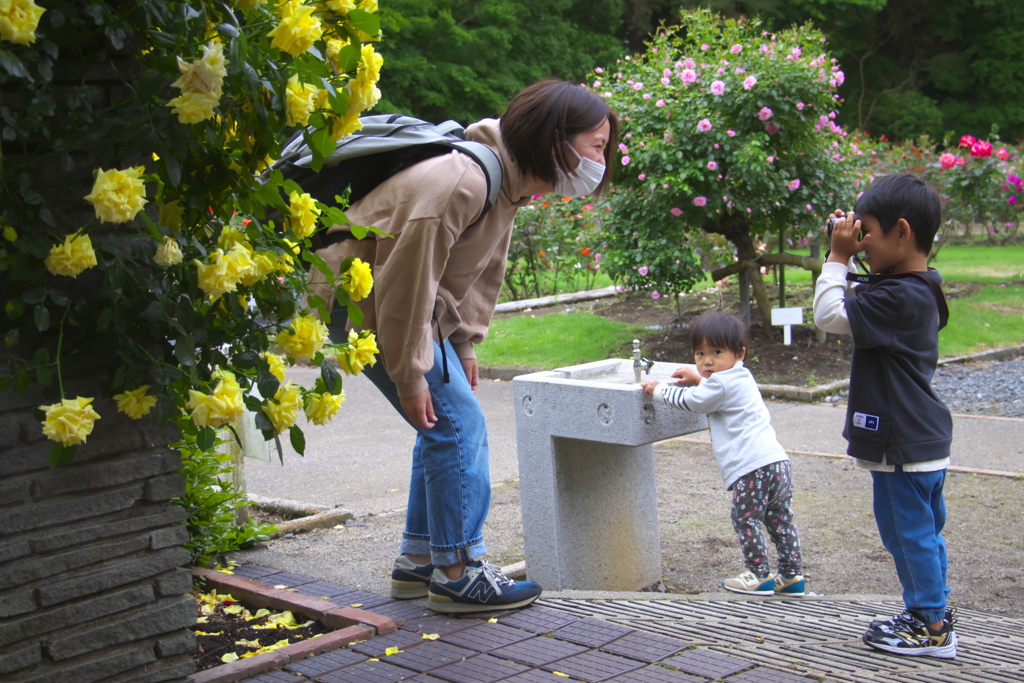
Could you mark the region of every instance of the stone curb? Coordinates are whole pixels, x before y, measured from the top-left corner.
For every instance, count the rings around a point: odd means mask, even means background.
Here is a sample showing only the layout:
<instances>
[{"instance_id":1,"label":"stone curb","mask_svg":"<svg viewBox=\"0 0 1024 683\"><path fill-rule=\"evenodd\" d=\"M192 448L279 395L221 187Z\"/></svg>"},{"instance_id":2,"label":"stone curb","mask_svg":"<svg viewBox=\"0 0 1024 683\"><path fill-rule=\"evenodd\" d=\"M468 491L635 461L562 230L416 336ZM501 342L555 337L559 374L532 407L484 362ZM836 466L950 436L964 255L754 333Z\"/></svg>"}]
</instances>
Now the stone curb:
<instances>
[{"instance_id":1,"label":"stone curb","mask_svg":"<svg viewBox=\"0 0 1024 683\"><path fill-rule=\"evenodd\" d=\"M255 581L204 568L193 568L193 578L205 580L206 588L226 593L253 606L292 611L322 622L326 626L335 630L321 636L249 658L243 659L190 675L188 680L194 683L229 683L258 675L306 657L342 647L356 641L367 640L375 636L396 632L397 626L392 618L361 609L336 604L296 593L287 589L276 589Z\"/></svg>"},{"instance_id":2,"label":"stone curb","mask_svg":"<svg viewBox=\"0 0 1024 683\"><path fill-rule=\"evenodd\" d=\"M849 388L849 380L845 379L827 384L810 387L800 387L788 385L761 384L757 385L762 396L769 398L780 398L803 402L814 402L823 397ZM1024 345L995 349L970 354L945 358L938 361L939 366L961 363L985 361L1008 360L1024 355ZM512 366L487 366L479 368L479 378L506 381L510 381L517 376L544 371L544 368Z\"/></svg>"}]
</instances>

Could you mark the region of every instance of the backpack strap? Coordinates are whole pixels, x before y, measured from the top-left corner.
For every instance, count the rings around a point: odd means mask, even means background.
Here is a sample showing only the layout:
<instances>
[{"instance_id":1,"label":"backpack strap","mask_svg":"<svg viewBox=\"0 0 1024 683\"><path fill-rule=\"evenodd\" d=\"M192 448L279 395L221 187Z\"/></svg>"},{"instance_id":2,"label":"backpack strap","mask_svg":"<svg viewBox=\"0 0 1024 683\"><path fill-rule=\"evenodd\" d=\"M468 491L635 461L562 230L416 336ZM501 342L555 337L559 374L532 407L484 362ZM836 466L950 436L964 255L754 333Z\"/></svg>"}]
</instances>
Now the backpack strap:
<instances>
[{"instance_id":1,"label":"backpack strap","mask_svg":"<svg viewBox=\"0 0 1024 683\"><path fill-rule=\"evenodd\" d=\"M918 272L887 273L874 275L849 272L846 277L848 281L868 285L877 283L887 279L916 277L928 284L936 301L939 317L939 331L948 324L949 312L944 295L938 283L933 279L925 276ZM934 268L929 267L928 271L934 271Z\"/></svg>"}]
</instances>

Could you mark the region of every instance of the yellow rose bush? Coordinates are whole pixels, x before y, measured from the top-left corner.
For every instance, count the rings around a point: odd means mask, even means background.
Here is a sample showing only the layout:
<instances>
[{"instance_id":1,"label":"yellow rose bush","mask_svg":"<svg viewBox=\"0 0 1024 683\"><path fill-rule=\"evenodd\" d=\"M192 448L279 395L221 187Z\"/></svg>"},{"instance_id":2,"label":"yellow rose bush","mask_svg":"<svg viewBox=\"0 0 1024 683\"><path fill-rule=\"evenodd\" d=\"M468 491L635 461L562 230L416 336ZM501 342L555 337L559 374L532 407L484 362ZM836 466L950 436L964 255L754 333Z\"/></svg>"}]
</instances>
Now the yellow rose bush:
<instances>
[{"instance_id":1,"label":"yellow rose bush","mask_svg":"<svg viewBox=\"0 0 1024 683\"><path fill-rule=\"evenodd\" d=\"M51 464L69 463L101 415L119 412L131 419L176 420L186 450L209 451L247 411L268 441L287 432L294 450L304 451L304 437L296 419L305 412L310 425L327 424L343 403L341 375L327 357L353 355L350 369L371 363L371 332L326 349L329 311L306 283L315 233L342 221L341 208L318 203L268 168L297 129L312 152L312 168L319 170L338 137L358 129L358 118L380 98L377 82L384 59L368 42L381 40L377 3L370 0L279 0L78 2L73 0L0 0L0 91L5 93L3 162L0 166L0 289L5 297L0 392L45 387L58 399L39 407L43 433L54 442ZM88 349L103 349L116 359L94 400L66 396L63 379ZM362 318L355 304L369 294L373 279L366 264L354 262L341 273L324 273L355 324ZM320 366L320 377L309 388L285 383L286 366L300 360ZM359 237L374 228L354 226Z\"/></svg>"}]
</instances>

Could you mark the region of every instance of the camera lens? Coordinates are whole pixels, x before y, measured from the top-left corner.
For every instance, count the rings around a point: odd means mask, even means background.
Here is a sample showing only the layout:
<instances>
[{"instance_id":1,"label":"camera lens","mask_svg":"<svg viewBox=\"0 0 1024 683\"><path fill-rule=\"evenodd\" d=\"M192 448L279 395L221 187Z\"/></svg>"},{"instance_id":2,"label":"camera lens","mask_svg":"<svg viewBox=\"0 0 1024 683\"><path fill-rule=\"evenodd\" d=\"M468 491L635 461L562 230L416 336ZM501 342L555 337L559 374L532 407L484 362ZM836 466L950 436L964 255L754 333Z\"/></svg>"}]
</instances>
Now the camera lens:
<instances>
[{"instance_id":1,"label":"camera lens","mask_svg":"<svg viewBox=\"0 0 1024 683\"><path fill-rule=\"evenodd\" d=\"M828 238L831 239L832 235L833 229L838 219L835 217L830 217L826 222Z\"/></svg>"}]
</instances>

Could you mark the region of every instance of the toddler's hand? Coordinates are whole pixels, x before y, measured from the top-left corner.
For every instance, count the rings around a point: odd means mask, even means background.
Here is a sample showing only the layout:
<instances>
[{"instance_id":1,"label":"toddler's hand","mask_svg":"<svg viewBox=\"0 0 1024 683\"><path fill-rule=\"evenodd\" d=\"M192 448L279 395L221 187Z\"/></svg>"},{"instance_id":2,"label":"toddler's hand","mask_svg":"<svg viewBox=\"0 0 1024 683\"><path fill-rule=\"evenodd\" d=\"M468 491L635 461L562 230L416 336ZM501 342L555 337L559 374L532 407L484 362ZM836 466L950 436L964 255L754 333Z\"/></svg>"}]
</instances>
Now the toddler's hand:
<instances>
[{"instance_id":1,"label":"toddler's hand","mask_svg":"<svg viewBox=\"0 0 1024 683\"><path fill-rule=\"evenodd\" d=\"M679 380L677 383L681 385L696 385L700 383L702 379L701 375L697 371L695 366L691 365L685 365L678 368L673 372L672 377Z\"/></svg>"},{"instance_id":2,"label":"toddler's hand","mask_svg":"<svg viewBox=\"0 0 1024 683\"><path fill-rule=\"evenodd\" d=\"M653 396L655 389L660 383L659 381L655 380L641 381L640 384L643 388L645 393L648 395Z\"/></svg>"}]
</instances>

